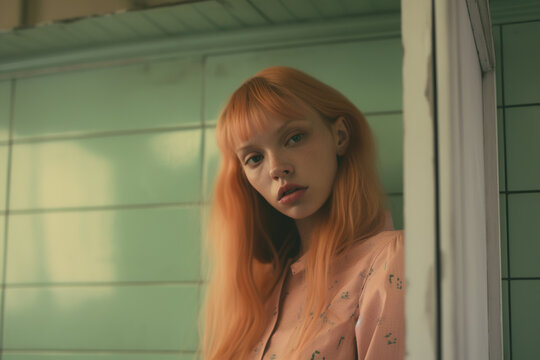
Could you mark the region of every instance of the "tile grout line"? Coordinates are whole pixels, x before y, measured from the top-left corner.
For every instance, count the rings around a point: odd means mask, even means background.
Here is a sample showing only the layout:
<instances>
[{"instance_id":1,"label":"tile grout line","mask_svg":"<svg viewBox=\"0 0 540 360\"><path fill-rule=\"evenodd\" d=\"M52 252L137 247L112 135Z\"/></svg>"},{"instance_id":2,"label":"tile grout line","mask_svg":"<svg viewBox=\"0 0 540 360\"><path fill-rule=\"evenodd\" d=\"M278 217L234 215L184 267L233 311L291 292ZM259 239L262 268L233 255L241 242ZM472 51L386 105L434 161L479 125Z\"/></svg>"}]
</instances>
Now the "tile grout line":
<instances>
[{"instance_id":1,"label":"tile grout line","mask_svg":"<svg viewBox=\"0 0 540 360\"><path fill-rule=\"evenodd\" d=\"M499 193L501 193L509 195L510 194L535 194L540 193L540 189L537 189L533 190L519 190L503 191Z\"/></svg>"},{"instance_id":2,"label":"tile grout line","mask_svg":"<svg viewBox=\"0 0 540 360\"><path fill-rule=\"evenodd\" d=\"M504 82L504 61L503 38L503 26L499 24L500 30L500 34L499 43L501 55L501 63L500 67L501 71L501 89L503 120L503 128L504 134L503 138L504 156L505 160L504 167L505 189L506 194L505 211L506 230L507 258L507 275L509 279L507 283L508 315L508 337L510 360L512 359L512 334L511 311L511 279L510 252L510 245L509 202L510 198L508 192L508 170L507 141L506 116L505 91ZM503 345L504 343L504 336L503 338Z\"/></svg>"},{"instance_id":3,"label":"tile grout line","mask_svg":"<svg viewBox=\"0 0 540 360\"><path fill-rule=\"evenodd\" d=\"M369 111L367 112L361 111L362 114L369 122L369 118L372 118L382 116L400 115L404 114L402 109L397 109L399 110L381 110ZM211 121L209 122L204 124L203 127L213 129L211 128L216 128L217 124L217 122Z\"/></svg>"},{"instance_id":4,"label":"tile grout line","mask_svg":"<svg viewBox=\"0 0 540 360\"><path fill-rule=\"evenodd\" d=\"M118 137L139 135L152 134L157 134L182 131L197 130L201 128L201 125L195 123L189 124L173 126L167 126L151 128L141 128L118 130L93 131L78 133L74 132L57 135L49 135L22 137L15 140L11 139L11 144L29 144L54 142L63 141L94 139L100 139L112 137Z\"/></svg>"},{"instance_id":5,"label":"tile grout line","mask_svg":"<svg viewBox=\"0 0 540 360\"><path fill-rule=\"evenodd\" d=\"M200 201L201 204L199 208L199 226L200 230L199 237L199 279L201 282L198 287L197 300L197 309L198 313L197 320L197 334L198 342L196 356L200 354L201 337L203 336L203 330L201 327L202 301L203 252L206 242L202 235L205 234L203 227L205 218L205 209L204 200L205 202L207 176L206 167L206 153L205 149L206 143L206 113L205 109L206 103L206 83L207 57L208 56L204 55L201 58L201 109L200 111L202 127L201 132L201 178Z\"/></svg>"},{"instance_id":6,"label":"tile grout line","mask_svg":"<svg viewBox=\"0 0 540 360\"><path fill-rule=\"evenodd\" d=\"M188 202L158 203L148 203L128 204L108 205L77 207L38 208L17 209L15 210L11 209L9 212L11 216L48 214L67 213L73 213L77 212L81 213L85 212L102 211L124 211L150 209L177 208L184 208L206 206L210 206L211 202L208 198L202 201ZM386 192L389 197L403 196L403 192ZM535 191L522 191L519 193L540 193L540 190ZM6 212L0 210L0 216L6 215ZM502 195L505 192L501 192Z\"/></svg>"},{"instance_id":7,"label":"tile grout line","mask_svg":"<svg viewBox=\"0 0 540 360\"><path fill-rule=\"evenodd\" d=\"M32 136L13 139L6 141L0 141L0 145L8 145L13 144L17 145L38 144L62 141L101 139L105 138L142 135L151 134L157 134L173 132L215 128L217 124L213 122L206 123L203 114L202 122L198 124L186 124L174 126L168 126L152 128L140 128L117 130L94 131L79 133L74 132L65 134L56 135ZM392 110L388 111L376 111L362 113L366 118L379 116L400 115L404 112L401 110ZM540 104L532 104L535 105L540 105Z\"/></svg>"},{"instance_id":8,"label":"tile grout line","mask_svg":"<svg viewBox=\"0 0 540 360\"><path fill-rule=\"evenodd\" d=\"M3 350L12 354L13 355L23 353L28 353L40 355L43 354L61 354L68 355L73 354L80 355L91 354L110 355L129 354L133 355L140 354L145 354L149 355L158 354L162 355L171 354L169 355L195 354L195 351L191 350L149 350L139 349L135 350L127 349L110 349L106 350L92 349L52 349L48 348L40 349L34 349L15 348Z\"/></svg>"},{"instance_id":9,"label":"tile grout line","mask_svg":"<svg viewBox=\"0 0 540 360\"><path fill-rule=\"evenodd\" d=\"M504 105L505 108L514 108L531 107L540 106L540 103L522 103L522 104Z\"/></svg>"},{"instance_id":10,"label":"tile grout line","mask_svg":"<svg viewBox=\"0 0 540 360\"><path fill-rule=\"evenodd\" d=\"M310 41L304 42L299 45L298 43L287 44L282 46L277 45L273 43L266 47L262 48L258 46L251 47L247 50L251 53L260 53L273 50L282 49L286 49L302 47L331 45L342 44L388 40L397 40L401 41L401 37L399 33L400 30L389 30L385 34L371 35L367 35L364 37L345 38L342 36L336 39L327 39L316 41ZM215 57L220 56L224 56L238 53L238 49L223 49L219 50L206 52L205 55Z\"/></svg>"},{"instance_id":11,"label":"tile grout line","mask_svg":"<svg viewBox=\"0 0 540 360\"><path fill-rule=\"evenodd\" d=\"M199 201L195 202L185 202L163 203L147 203L131 204L109 205L96 206L76 207L41 208L33 208L14 210L10 210L10 215L29 215L36 214L65 213L102 211L126 211L133 210L152 209L175 208L183 208L196 207L202 205L203 203ZM2 215L1 211L0 215Z\"/></svg>"},{"instance_id":12,"label":"tile grout line","mask_svg":"<svg viewBox=\"0 0 540 360\"><path fill-rule=\"evenodd\" d=\"M513 25L517 25L521 24L530 23L540 22L540 19L528 19L530 20L513 21L503 22L495 24L494 25L498 26Z\"/></svg>"},{"instance_id":13,"label":"tile grout line","mask_svg":"<svg viewBox=\"0 0 540 360\"><path fill-rule=\"evenodd\" d=\"M532 276L530 277L511 277L513 278L507 277L501 279L504 280L509 280L507 281L513 280L528 281L530 280L535 281L540 280L540 277L536 276Z\"/></svg>"},{"instance_id":14,"label":"tile grout line","mask_svg":"<svg viewBox=\"0 0 540 360\"><path fill-rule=\"evenodd\" d=\"M9 208L10 200L11 178L12 158L13 146L12 142L14 122L15 98L16 80L12 78L11 83L10 114L8 135L9 143L8 147L7 166L5 175L6 179L5 207L4 230L3 239L4 237L2 265L2 282L1 287L2 289L0 309L0 360L3 358L4 340L5 326L4 322L5 318L6 310L5 304L6 300L6 285L7 273L8 239L9 218L10 214Z\"/></svg>"},{"instance_id":15,"label":"tile grout line","mask_svg":"<svg viewBox=\"0 0 540 360\"><path fill-rule=\"evenodd\" d=\"M70 288L93 287L134 287L179 286L198 286L203 282L199 280L157 281L147 280L149 281L118 281L86 282L82 281L70 282L30 283L17 283L5 284L5 288L14 289L56 288Z\"/></svg>"}]
</instances>

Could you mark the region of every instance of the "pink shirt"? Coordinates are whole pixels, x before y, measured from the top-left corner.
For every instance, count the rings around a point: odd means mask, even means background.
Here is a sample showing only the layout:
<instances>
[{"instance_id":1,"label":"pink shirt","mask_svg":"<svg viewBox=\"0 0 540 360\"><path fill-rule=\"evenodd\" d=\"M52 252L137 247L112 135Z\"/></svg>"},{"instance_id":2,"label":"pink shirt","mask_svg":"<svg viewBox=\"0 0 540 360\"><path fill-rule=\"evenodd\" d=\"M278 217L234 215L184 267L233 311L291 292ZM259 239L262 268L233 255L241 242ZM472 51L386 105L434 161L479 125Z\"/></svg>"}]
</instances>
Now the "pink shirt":
<instances>
[{"instance_id":1,"label":"pink shirt","mask_svg":"<svg viewBox=\"0 0 540 360\"><path fill-rule=\"evenodd\" d=\"M403 231L385 230L356 244L351 250L335 259L330 276L330 289L332 301L328 304L320 319L323 323L321 330L314 335L301 352L300 360L342 360L363 359L384 360L403 359L405 347L404 330L404 264ZM300 318L305 291L304 272L304 256L290 266L290 270L285 273L266 305L267 309L272 312L273 316L258 345L254 348L251 359L264 360L288 360L283 353L285 346Z\"/></svg>"}]
</instances>

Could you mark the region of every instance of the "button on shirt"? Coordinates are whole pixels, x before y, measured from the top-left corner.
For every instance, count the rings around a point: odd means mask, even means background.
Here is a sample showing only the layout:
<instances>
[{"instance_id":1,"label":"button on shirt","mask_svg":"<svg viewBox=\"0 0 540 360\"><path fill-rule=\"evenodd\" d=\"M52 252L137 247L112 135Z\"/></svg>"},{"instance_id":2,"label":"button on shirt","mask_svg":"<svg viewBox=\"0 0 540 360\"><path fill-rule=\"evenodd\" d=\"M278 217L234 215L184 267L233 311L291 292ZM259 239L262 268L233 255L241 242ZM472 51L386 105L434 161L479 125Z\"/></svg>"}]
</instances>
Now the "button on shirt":
<instances>
[{"instance_id":1,"label":"button on shirt","mask_svg":"<svg viewBox=\"0 0 540 360\"><path fill-rule=\"evenodd\" d=\"M322 322L321 326L301 350L300 360L341 360L364 359L391 360L404 358L404 290L404 231L385 230L356 244L347 252L338 256L332 263L329 281L330 302L326 305L318 321ZM284 352L288 341L291 337L295 328L301 322L302 306L305 301L305 280L304 276L305 256L291 265L282 277L266 304L266 310L272 314L271 320L260 341L253 350L251 359L264 360L290 360Z\"/></svg>"}]
</instances>

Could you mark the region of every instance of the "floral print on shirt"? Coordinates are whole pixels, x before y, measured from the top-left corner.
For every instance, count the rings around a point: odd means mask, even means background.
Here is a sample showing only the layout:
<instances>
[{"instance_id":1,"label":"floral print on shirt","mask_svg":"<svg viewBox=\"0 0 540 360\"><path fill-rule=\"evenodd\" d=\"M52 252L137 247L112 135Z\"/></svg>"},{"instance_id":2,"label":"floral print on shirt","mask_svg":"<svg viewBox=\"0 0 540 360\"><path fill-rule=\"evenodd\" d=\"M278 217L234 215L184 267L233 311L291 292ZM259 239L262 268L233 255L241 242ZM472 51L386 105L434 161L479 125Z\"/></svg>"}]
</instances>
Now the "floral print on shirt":
<instances>
[{"instance_id":1,"label":"floral print on shirt","mask_svg":"<svg viewBox=\"0 0 540 360\"><path fill-rule=\"evenodd\" d=\"M405 328L404 319L404 235L403 231L388 230L380 233L362 241L336 261L331 273L329 290L333 298L324 309L319 319L321 328L302 350L301 360L343 360L360 359L373 360L377 359L394 360L403 359L405 350L404 335ZM267 307L269 311L277 314L269 325L256 349L254 349L252 359L288 360L283 352L286 344L301 319L305 290L305 283L303 275L304 265L302 259L291 265L291 271L283 277L273 296L268 300Z\"/></svg>"}]
</instances>

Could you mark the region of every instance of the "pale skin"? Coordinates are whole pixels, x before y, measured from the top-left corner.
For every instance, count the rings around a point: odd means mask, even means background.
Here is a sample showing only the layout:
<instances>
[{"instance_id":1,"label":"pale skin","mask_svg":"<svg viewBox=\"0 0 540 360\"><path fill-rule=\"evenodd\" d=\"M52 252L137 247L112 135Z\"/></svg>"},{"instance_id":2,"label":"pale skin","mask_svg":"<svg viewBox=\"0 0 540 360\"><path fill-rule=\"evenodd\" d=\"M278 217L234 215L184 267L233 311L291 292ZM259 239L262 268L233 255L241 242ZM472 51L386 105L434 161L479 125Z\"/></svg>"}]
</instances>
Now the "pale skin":
<instances>
[{"instance_id":1,"label":"pale skin","mask_svg":"<svg viewBox=\"0 0 540 360\"><path fill-rule=\"evenodd\" d=\"M337 157L345 154L349 141L349 135L345 117L340 117L330 124L314 111L310 111L303 118L284 121L277 119L270 119L265 125L263 130L255 134L237 148L236 154L243 167L246 177L255 190L264 197L269 204L285 215L294 219L301 239L301 255L309 249L309 241L317 214L331 193L338 166ZM301 198L289 204L283 204L278 199L278 192L281 186L290 182L308 188Z\"/></svg>"}]
</instances>

